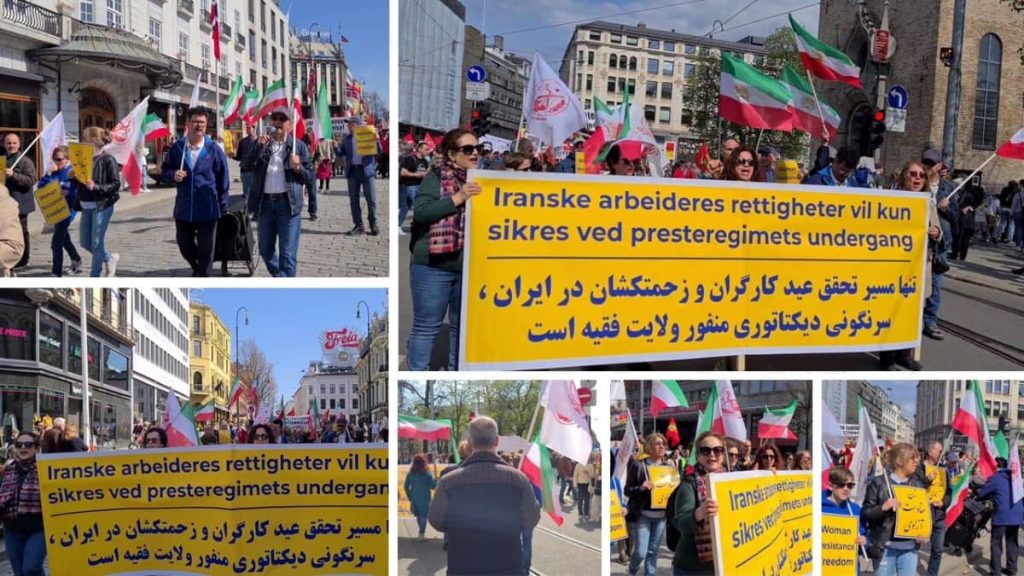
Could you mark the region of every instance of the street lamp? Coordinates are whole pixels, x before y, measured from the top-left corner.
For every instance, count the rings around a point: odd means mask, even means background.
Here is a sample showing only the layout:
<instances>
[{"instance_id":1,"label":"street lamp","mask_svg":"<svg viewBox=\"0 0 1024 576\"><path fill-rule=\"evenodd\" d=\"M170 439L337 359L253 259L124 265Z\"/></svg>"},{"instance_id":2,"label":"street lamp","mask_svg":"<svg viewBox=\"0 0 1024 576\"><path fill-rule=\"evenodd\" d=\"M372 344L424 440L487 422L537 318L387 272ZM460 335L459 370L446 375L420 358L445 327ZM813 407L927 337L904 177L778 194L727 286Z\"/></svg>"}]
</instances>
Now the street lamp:
<instances>
[{"instance_id":1,"label":"street lamp","mask_svg":"<svg viewBox=\"0 0 1024 576\"><path fill-rule=\"evenodd\" d=\"M371 337L370 336L371 328L371 317L370 310L368 304L364 301L358 301L357 304L357 314L355 318L360 319L360 311L359 306L362 305L366 307L367 313L367 338Z\"/></svg>"},{"instance_id":2,"label":"street lamp","mask_svg":"<svg viewBox=\"0 0 1024 576\"><path fill-rule=\"evenodd\" d=\"M235 336L235 376L241 384L240 375L239 335L239 315L243 310L245 313L245 325L249 326L249 310L243 306L236 309ZM236 426L239 416L237 402L236 404ZM229 397L228 401L230 405L231 400Z\"/></svg>"}]
</instances>

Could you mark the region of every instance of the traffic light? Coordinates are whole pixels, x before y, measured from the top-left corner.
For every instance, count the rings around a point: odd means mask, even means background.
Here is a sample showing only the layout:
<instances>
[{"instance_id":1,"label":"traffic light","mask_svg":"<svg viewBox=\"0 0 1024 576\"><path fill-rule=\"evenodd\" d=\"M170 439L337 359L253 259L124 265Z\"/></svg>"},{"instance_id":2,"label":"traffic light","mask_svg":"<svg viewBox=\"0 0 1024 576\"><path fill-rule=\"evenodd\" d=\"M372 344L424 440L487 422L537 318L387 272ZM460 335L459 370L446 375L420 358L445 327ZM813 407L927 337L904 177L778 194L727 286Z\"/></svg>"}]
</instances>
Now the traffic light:
<instances>
[{"instance_id":1,"label":"traffic light","mask_svg":"<svg viewBox=\"0 0 1024 576\"><path fill-rule=\"evenodd\" d=\"M485 102L478 102L474 104L471 114L471 127L473 132L479 137L486 135L491 130L490 115L490 106Z\"/></svg>"},{"instance_id":2,"label":"traffic light","mask_svg":"<svg viewBox=\"0 0 1024 576\"><path fill-rule=\"evenodd\" d=\"M870 142L872 151L882 146L886 129L886 111L883 109L879 109L874 112L874 114L871 125L871 137Z\"/></svg>"}]
</instances>

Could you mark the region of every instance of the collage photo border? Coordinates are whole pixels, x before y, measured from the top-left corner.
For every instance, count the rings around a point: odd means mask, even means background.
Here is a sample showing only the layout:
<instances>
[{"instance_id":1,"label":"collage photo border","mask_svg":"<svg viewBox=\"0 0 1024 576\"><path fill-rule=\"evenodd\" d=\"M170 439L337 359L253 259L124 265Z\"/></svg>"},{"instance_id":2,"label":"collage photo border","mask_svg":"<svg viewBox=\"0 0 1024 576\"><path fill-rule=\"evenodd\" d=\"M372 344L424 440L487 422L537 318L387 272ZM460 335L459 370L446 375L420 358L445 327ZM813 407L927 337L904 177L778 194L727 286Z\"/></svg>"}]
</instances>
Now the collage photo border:
<instances>
[{"instance_id":1,"label":"collage photo border","mask_svg":"<svg viewBox=\"0 0 1024 576\"><path fill-rule=\"evenodd\" d=\"M389 364L392 368L388 377L389 410L388 425L392 431L398 430L398 381L403 380L454 379L471 381L507 379L530 380L597 380L593 409L602 411L604 422L609 423L611 381L616 380L656 380L660 378L686 381L728 379L734 382L744 380L810 380L812 391L812 433L811 448L814 478L820 478L822 467L817 447L821 445L822 382L826 380L885 380L914 382L927 379L962 379L1009 378L1024 379L1024 372L895 372L680 372L601 372L586 369L514 372L506 371L414 372L402 371L398 362L400 346L398 329L400 282L408 280L408 276L399 272L399 251L407 248L396 226L389 226L389 273L383 278L299 278L287 280L266 278L232 279L225 278L185 279L128 278L106 279L56 278L47 281L46 287L55 288L195 288L296 289L319 289L383 288L387 290L389 322ZM388 446L389 462L389 574L398 575L399 550L398 511L399 492L397 464L399 451L397 437L393 434ZM400 5L409 0L387 0L389 4L389 100L391 104L390 133L399 135L397 107L399 100L399 60L397 35ZM613 546L609 542L609 513L610 489L602 490L601 517L602 576L610 576ZM601 447L602 483L606 487L610 486L610 425L593 430ZM815 574L820 574L821 518L821 491L817 489L813 491ZM40 280L31 278L4 279L4 285L13 288L40 287ZM398 195L398 179L392 176L388 188L387 200L393 207ZM390 157L390 174L398 174L399 155L392 153Z\"/></svg>"}]
</instances>

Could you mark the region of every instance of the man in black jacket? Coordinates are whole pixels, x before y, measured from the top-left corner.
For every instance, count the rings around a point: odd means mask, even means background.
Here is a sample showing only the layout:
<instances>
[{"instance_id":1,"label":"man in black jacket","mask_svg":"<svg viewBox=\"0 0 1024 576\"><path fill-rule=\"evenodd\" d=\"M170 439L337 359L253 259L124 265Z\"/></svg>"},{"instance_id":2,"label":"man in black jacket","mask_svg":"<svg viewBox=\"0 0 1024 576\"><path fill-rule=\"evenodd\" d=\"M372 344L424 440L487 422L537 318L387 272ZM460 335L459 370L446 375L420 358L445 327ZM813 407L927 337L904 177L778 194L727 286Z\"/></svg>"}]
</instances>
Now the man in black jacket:
<instances>
[{"instance_id":1,"label":"man in black jacket","mask_svg":"<svg viewBox=\"0 0 1024 576\"><path fill-rule=\"evenodd\" d=\"M240 178L244 194L247 198L250 191L257 155L256 156L257 144L254 126L246 124L246 136L239 140L236 148L235 159L240 163Z\"/></svg>"},{"instance_id":2,"label":"man in black jacket","mask_svg":"<svg viewBox=\"0 0 1024 576\"><path fill-rule=\"evenodd\" d=\"M4 144L6 152L6 185L12 198L18 202L19 208L19 219L22 229L24 244L24 253L14 269L21 268L29 264L30 250L29 230L27 221L28 215L35 210L35 201L32 189L38 179L33 161L27 155L19 154L21 144L19 135L9 132L4 138Z\"/></svg>"},{"instance_id":3,"label":"man in black jacket","mask_svg":"<svg viewBox=\"0 0 1024 576\"><path fill-rule=\"evenodd\" d=\"M925 457L920 463L914 476L926 489L931 503L933 523L930 542L930 554L927 569L927 576L938 576L943 553L946 529L945 520L945 512L951 501L951 479L941 461L943 446L940 441L933 441L927 447Z\"/></svg>"}]
</instances>

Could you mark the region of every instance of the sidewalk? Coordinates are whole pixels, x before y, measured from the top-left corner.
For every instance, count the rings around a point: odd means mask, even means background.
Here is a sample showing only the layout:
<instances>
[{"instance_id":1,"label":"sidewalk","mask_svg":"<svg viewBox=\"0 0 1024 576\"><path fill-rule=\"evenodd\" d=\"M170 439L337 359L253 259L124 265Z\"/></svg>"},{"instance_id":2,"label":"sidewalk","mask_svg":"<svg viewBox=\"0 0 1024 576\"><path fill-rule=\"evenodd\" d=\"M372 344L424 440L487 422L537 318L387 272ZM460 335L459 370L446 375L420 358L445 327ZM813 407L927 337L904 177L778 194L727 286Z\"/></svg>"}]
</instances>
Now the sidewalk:
<instances>
[{"instance_id":1,"label":"sidewalk","mask_svg":"<svg viewBox=\"0 0 1024 576\"><path fill-rule=\"evenodd\" d=\"M1024 265L1024 255L1010 244L992 244L975 237L968 251L967 260L951 262L951 270L946 274L946 278L951 278L971 284L983 286L1018 295L1024 295L1024 275L1015 275L1011 271Z\"/></svg>"}]
</instances>

